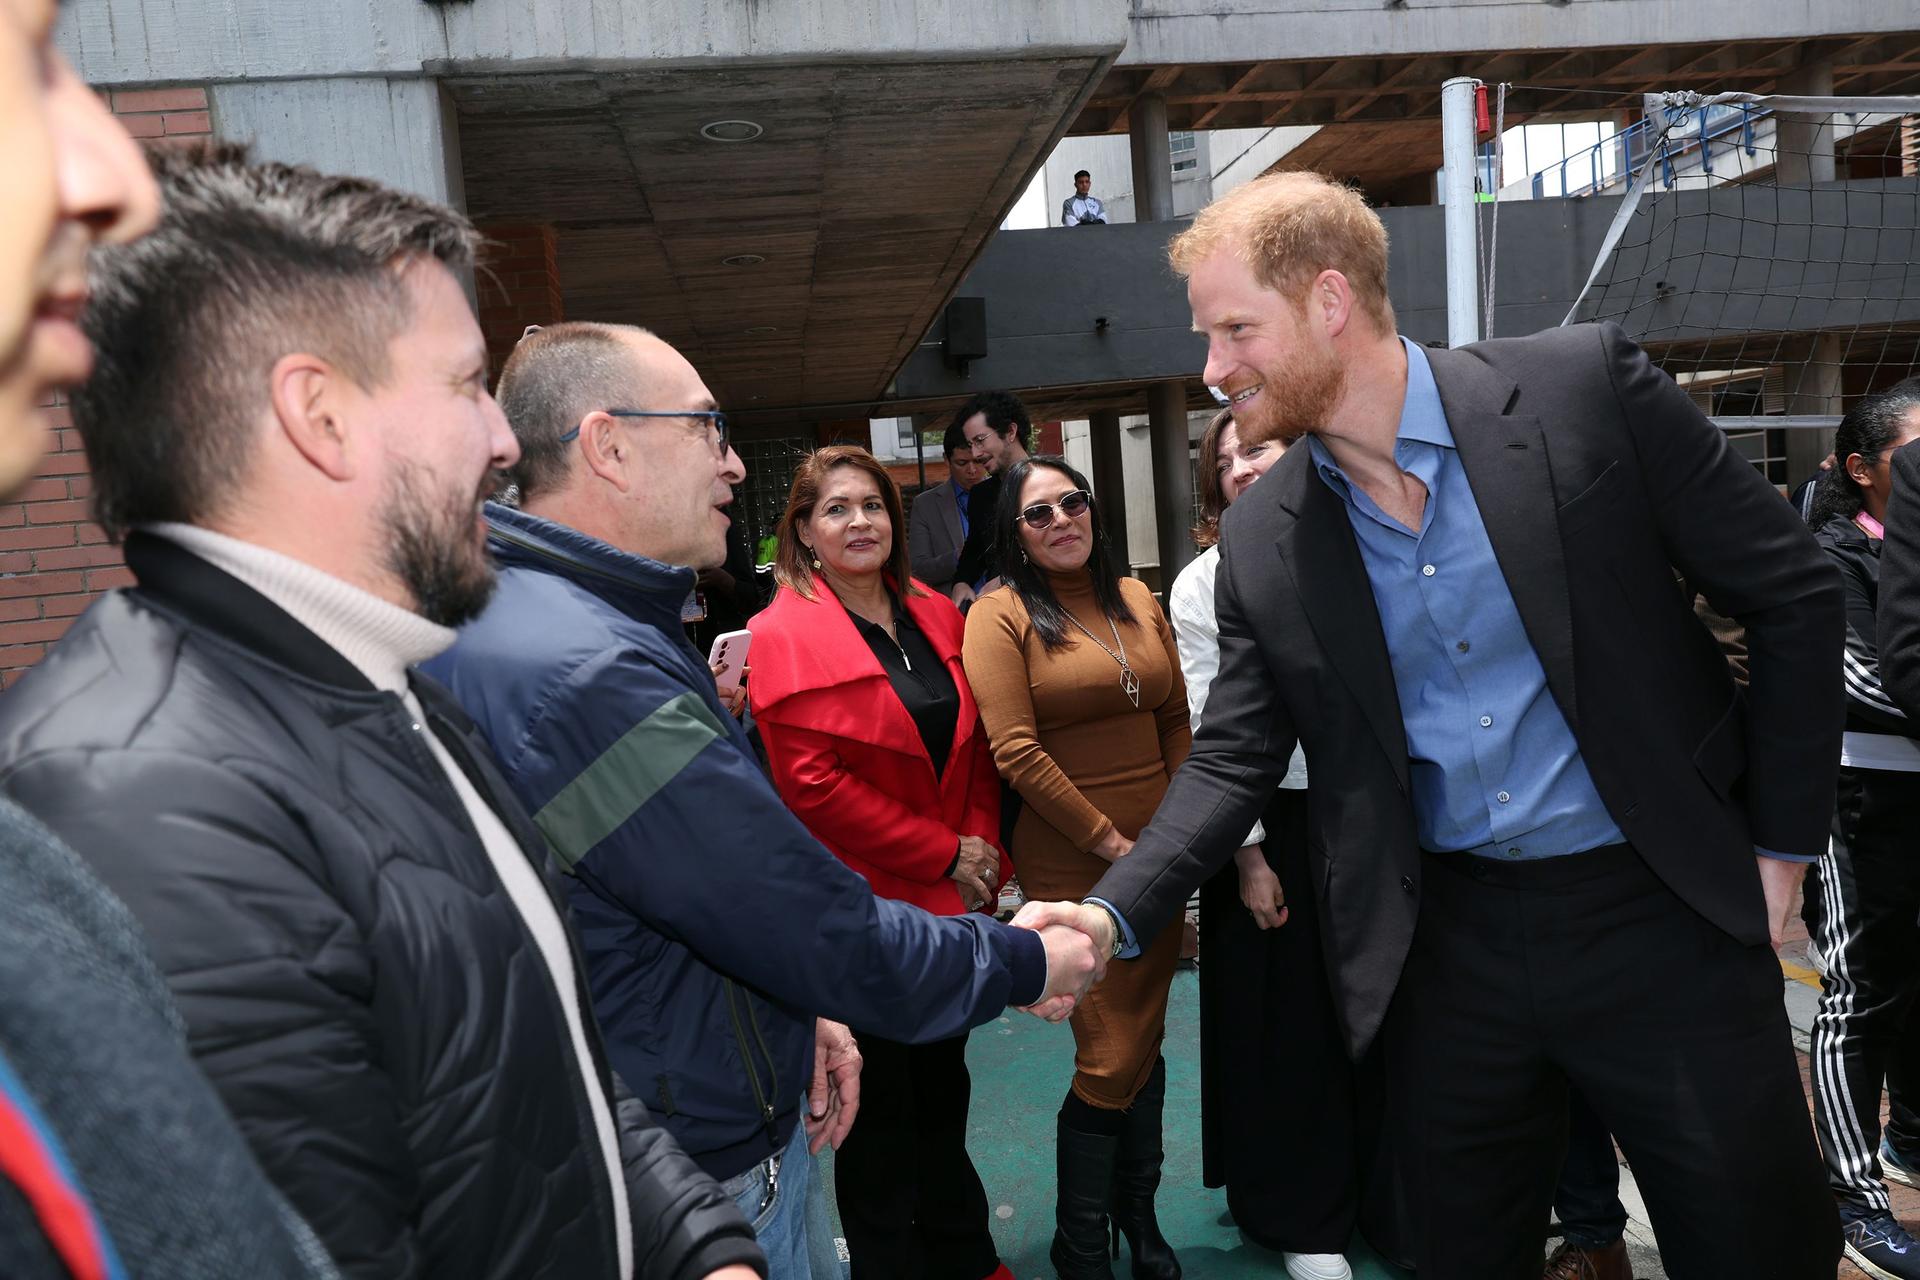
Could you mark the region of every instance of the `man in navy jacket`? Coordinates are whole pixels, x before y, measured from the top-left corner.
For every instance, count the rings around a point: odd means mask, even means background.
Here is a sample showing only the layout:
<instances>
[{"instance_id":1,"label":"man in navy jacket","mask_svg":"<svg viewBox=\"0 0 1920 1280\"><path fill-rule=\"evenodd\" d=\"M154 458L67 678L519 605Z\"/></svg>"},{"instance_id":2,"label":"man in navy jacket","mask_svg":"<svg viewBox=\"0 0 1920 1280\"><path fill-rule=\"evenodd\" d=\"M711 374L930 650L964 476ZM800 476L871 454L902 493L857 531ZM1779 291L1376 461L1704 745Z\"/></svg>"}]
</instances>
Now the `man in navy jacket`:
<instances>
[{"instance_id":1,"label":"man in navy jacket","mask_svg":"<svg viewBox=\"0 0 1920 1280\"><path fill-rule=\"evenodd\" d=\"M808 1249L822 1250L820 1216L807 1213L810 1151L844 1133L857 1097L858 1053L842 1023L855 1022L908 1042L949 1038L1015 1004L1062 1017L1104 963L1071 929L1029 933L978 916L942 919L882 898L818 844L778 799L679 621L698 569L721 563L732 486L745 475L709 392L686 359L642 329L574 323L550 327L524 339L502 373L498 395L523 449L512 474L520 507L488 509L501 581L491 606L432 667L473 716L570 877L572 903L613 1065L701 1165L738 1195L769 1254L773 1276L806 1274ZM804 1132L797 1112L811 1091Z\"/></svg>"}]
</instances>

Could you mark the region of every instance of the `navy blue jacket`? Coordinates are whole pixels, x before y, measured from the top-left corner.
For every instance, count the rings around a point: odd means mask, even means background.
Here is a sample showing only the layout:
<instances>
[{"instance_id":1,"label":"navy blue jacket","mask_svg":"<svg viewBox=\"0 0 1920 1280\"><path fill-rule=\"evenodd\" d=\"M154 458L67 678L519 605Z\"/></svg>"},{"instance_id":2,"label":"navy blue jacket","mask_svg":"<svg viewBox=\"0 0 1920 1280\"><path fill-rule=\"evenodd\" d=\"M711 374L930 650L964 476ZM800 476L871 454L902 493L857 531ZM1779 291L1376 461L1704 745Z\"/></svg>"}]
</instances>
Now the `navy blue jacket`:
<instances>
[{"instance_id":1,"label":"navy blue jacket","mask_svg":"<svg viewBox=\"0 0 1920 1280\"><path fill-rule=\"evenodd\" d=\"M704 660L686 639L679 612L694 583L694 571L633 556L549 521L494 505L488 512L501 581L491 605L428 670L448 685L482 731L568 876L574 919L587 959L594 1004L616 1070L706 1171L722 1179L742 1173L790 1139L812 1068L814 1021L820 1015L890 1039L925 1042L954 1036L1042 993L1046 961L1037 935L979 917L942 918L875 896L864 881L821 846L781 802L737 723L722 708Z\"/></svg>"}]
</instances>

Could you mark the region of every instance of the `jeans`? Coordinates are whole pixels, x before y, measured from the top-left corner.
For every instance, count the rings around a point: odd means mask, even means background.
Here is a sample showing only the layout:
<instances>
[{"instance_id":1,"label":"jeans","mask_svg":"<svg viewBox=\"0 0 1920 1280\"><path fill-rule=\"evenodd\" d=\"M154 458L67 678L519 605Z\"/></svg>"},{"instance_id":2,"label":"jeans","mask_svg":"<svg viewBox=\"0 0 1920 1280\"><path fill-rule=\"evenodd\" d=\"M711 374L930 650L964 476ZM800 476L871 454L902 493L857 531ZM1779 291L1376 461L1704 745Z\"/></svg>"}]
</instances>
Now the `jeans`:
<instances>
[{"instance_id":1,"label":"jeans","mask_svg":"<svg viewBox=\"0 0 1920 1280\"><path fill-rule=\"evenodd\" d=\"M757 1240L769 1260L768 1280L845 1280L849 1266L840 1260L827 1199L826 1179L820 1177L809 1149L803 1121L785 1149L772 1160L762 1162L721 1184L753 1226ZM768 1194L770 1173L774 1189L770 1200Z\"/></svg>"}]
</instances>

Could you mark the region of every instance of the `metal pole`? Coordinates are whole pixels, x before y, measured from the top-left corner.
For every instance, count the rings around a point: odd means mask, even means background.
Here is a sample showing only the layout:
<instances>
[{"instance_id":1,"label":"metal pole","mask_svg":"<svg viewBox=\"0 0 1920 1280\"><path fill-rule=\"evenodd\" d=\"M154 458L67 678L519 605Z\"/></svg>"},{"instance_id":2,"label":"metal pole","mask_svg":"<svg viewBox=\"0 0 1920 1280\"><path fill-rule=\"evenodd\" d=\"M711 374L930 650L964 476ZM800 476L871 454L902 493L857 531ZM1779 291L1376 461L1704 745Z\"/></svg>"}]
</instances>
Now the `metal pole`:
<instances>
[{"instance_id":1,"label":"metal pole","mask_svg":"<svg viewBox=\"0 0 1920 1280\"><path fill-rule=\"evenodd\" d=\"M1444 189L1447 286L1448 344L1457 347L1477 340L1480 334L1476 232L1477 206L1475 194L1476 152L1474 119L1476 79L1470 77L1456 77L1445 81L1442 88Z\"/></svg>"},{"instance_id":2,"label":"metal pole","mask_svg":"<svg viewBox=\"0 0 1920 1280\"><path fill-rule=\"evenodd\" d=\"M1124 574L1131 575L1132 569L1121 436L1120 414L1115 410L1098 410L1089 415L1089 428L1094 490L1109 545Z\"/></svg>"}]
</instances>

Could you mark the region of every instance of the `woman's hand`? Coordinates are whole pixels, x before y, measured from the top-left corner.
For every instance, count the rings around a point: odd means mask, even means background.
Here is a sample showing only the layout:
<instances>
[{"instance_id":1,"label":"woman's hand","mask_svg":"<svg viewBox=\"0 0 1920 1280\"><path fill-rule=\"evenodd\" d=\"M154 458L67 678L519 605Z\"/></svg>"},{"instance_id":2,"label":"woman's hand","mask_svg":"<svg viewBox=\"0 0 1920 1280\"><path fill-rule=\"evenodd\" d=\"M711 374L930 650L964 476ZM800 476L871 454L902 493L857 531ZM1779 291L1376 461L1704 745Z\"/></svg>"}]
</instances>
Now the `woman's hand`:
<instances>
[{"instance_id":1,"label":"woman's hand","mask_svg":"<svg viewBox=\"0 0 1920 1280\"><path fill-rule=\"evenodd\" d=\"M967 910L972 911L992 900L998 888L999 852L979 837L961 836L958 843L958 855L950 876L959 886Z\"/></svg>"},{"instance_id":2,"label":"woman's hand","mask_svg":"<svg viewBox=\"0 0 1920 1280\"><path fill-rule=\"evenodd\" d=\"M1278 878L1266 861L1260 844L1252 844L1235 851L1235 861L1238 872L1240 893L1243 903L1252 914L1258 927L1263 931L1285 925L1288 915L1283 888Z\"/></svg>"},{"instance_id":3,"label":"woman's hand","mask_svg":"<svg viewBox=\"0 0 1920 1280\"><path fill-rule=\"evenodd\" d=\"M731 668L731 663L722 662L710 665L710 670L716 682L716 691L729 713L738 720L746 708L747 695L744 685L745 672L743 670L742 683L736 684L722 683L722 677Z\"/></svg>"},{"instance_id":4,"label":"woman's hand","mask_svg":"<svg viewBox=\"0 0 1920 1280\"><path fill-rule=\"evenodd\" d=\"M1096 856L1110 862L1116 861L1130 852L1135 842L1125 836L1116 828L1110 827L1109 831L1091 851Z\"/></svg>"}]
</instances>

